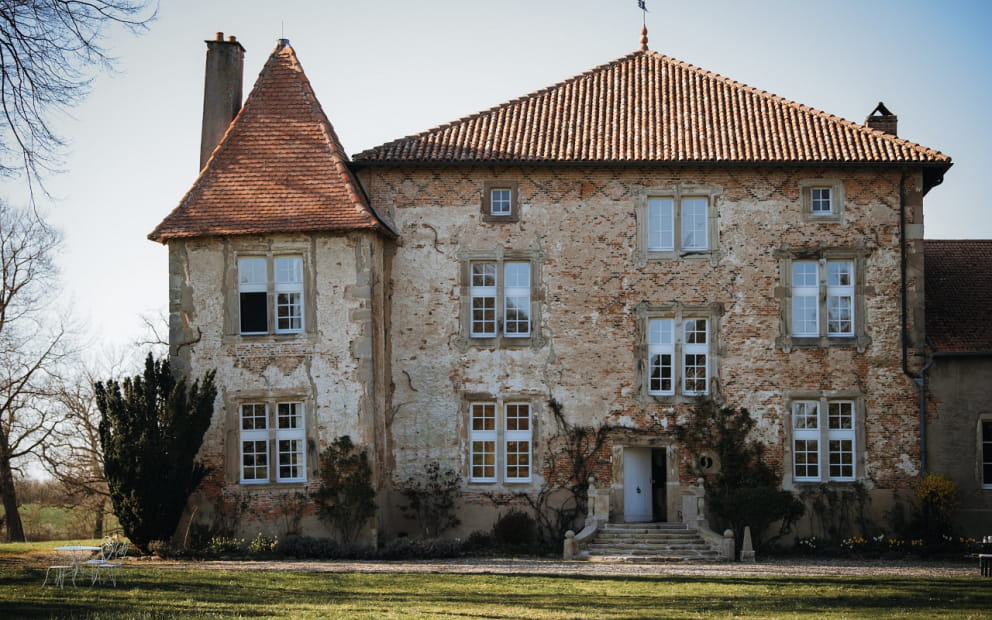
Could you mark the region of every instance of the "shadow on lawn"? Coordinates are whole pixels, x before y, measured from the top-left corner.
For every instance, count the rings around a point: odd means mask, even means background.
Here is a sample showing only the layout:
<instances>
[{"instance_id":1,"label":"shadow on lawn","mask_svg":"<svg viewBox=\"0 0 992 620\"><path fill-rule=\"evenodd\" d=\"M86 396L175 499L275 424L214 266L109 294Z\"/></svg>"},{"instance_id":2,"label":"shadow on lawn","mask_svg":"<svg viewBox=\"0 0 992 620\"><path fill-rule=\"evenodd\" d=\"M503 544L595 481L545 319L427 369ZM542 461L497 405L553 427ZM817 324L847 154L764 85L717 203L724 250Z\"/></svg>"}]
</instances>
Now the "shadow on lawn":
<instances>
[{"instance_id":1,"label":"shadow on lawn","mask_svg":"<svg viewBox=\"0 0 992 620\"><path fill-rule=\"evenodd\" d=\"M259 616L309 614L368 615L374 613L443 615L479 618L530 617L581 617L614 618L646 617L695 618L737 614L760 616L823 614L862 617L899 617L907 615L982 614L992 606L992 593L983 580L954 578L747 577L543 575L389 573L285 573L230 571L140 569L126 572L119 587L83 585L61 589L41 586L43 570L4 571L0 578L0 607L5 617L26 618L57 617L84 617L147 618L169 616Z\"/></svg>"}]
</instances>

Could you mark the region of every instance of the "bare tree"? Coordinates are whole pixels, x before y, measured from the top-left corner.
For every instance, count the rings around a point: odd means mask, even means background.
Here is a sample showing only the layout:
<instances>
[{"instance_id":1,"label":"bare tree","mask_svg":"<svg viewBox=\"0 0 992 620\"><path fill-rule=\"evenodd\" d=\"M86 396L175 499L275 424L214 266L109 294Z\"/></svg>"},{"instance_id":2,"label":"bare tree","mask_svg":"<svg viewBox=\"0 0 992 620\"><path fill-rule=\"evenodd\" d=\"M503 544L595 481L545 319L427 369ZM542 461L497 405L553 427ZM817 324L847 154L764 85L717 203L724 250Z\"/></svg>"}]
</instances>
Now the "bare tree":
<instances>
[{"instance_id":1,"label":"bare tree","mask_svg":"<svg viewBox=\"0 0 992 620\"><path fill-rule=\"evenodd\" d=\"M30 187L39 186L42 174L59 168L62 141L51 125L52 112L63 111L77 103L86 95L97 72L110 67L113 60L101 43L109 26L121 25L135 32L143 30L154 17L157 10L157 0L0 0L0 106L4 123L0 130L0 174L25 173Z\"/></svg>"},{"instance_id":2,"label":"bare tree","mask_svg":"<svg viewBox=\"0 0 992 620\"><path fill-rule=\"evenodd\" d=\"M63 320L54 315L52 302L56 271L51 258L61 239L58 233L46 225L34 211L14 209L0 202L0 496L5 510L8 541L24 541L24 533L18 510L13 474L26 457L39 453L41 444L52 434L59 413L48 400L54 393L54 378L61 363L66 359L68 334Z\"/></svg>"},{"instance_id":3,"label":"bare tree","mask_svg":"<svg viewBox=\"0 0 992 620\"><path fill-rule=\"evenodd\" d=\"M85 506L93 516L91 534L95 539L104 536L104 523L110 504L110 496L105 475L99 431L100 414L96 406L93 384L97 380L88 373L82 373L73 378L61 378L55 382L51 401L61 409L38 457L46 472L63 487L67 500L75 506Z\"/></svg>"}]
</instances>

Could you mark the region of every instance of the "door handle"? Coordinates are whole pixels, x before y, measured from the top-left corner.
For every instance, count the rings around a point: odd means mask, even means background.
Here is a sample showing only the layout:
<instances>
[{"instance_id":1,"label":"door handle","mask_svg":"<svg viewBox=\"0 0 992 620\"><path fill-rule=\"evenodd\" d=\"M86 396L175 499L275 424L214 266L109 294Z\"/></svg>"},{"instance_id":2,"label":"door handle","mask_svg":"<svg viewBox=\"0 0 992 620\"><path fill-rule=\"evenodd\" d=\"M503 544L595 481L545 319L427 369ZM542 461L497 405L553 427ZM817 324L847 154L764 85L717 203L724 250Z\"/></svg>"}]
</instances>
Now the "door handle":
<instances>
[{"instance_id":1,"label":"door handle","mask_svg":"<svg viewBox=\"0 0 992 620\"><path fill-rule=\"evenodd\" d=\"M636 493L639 494L641 493L641 489L638 485L638 487L636 487Z\"/></svg>"}]
</instances>

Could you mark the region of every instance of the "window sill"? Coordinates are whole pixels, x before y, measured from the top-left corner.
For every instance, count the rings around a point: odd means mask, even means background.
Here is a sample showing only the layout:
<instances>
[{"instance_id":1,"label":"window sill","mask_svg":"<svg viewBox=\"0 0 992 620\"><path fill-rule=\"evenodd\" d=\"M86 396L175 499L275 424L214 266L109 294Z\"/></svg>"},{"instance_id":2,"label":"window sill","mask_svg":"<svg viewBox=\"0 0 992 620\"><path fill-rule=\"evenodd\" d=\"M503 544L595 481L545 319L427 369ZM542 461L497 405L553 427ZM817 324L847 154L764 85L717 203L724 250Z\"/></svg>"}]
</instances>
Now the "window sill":
<instances>
[{"instance_id":1,"label":"window sill","mask_svg":"<svg viewBox=\"0 0 992 620\"><path fill-rule=\"evenodd\" d=\"M804 219L805 222L812 223L834 224L843 222L840 214L836 213L815 214L811 213L806 213Z\"/></svg>"},{"instance_id":2,"label":"window sill","mask_svg":"<svg viewBox=\"0 0 992 620\"><path fill-rule=\"evenodd\" d=\"M304 332L294 332L290 333L239 334L225 334L222 338L222 344L246 344L269 343L312 342L316 342L318 339L316 333Z\"/></svg>"},{"instance_id":3,"label":"window sill","mask_svg":"<svg viewBox=\"0 0 992 620\"><path fill-rule=\"evenodd\" d=\"M806 337L780 336L776 342L776 346L787 353L795 349L830 348L846 348L857 349L858 353L863 353L871 343L871 338L867 336L833 337Z\"/></svg>"},{"instance_id":4,"label":"window sill","mask_svg":"<svg viewBox=\"0 0 992 620\"><path fill-rule=\"evenodd\" d=\"M545 341L540 335L532 335L531 336L518 338L502 336L490 337L470 337L463 339L461 343L463 349L471 348L494 349L512 349L539 348L544 345Z\"/></svg>"},{"instance_id":5,"label":"window sill","mask_svg":"<svg viewBox=\"0 0 992 620\"><path fill-rule=\"evenodd\" d=\"M484 223L497 224L515 223L519 221L519 216L513 214L509 215L483 215L482 220Z\"/></svg>"},{"instance_id":6,"label":"window sill","mask_svg":"<svg viewBox=\"0 0 992 620\"><path fill-rule=\"evenodd\" d=\"M659 395L643 393L636 398L638 402L644 404L658 404L665 405L688 404L697 404L701 398L716 398L716 394L708 394L686 395L681 394L669 395Z\"/></svg>"}]
</instances>

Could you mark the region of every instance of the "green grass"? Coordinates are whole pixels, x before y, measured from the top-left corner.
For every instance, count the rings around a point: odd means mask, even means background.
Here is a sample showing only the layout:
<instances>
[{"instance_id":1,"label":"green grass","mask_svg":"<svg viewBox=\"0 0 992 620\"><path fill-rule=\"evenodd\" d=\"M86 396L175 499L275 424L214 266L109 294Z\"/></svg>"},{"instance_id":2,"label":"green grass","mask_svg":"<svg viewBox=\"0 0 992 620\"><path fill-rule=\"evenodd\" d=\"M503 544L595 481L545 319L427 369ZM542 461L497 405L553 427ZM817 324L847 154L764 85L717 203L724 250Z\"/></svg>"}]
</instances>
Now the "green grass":
<instances>
[{"instance_id":1,"label":"green grass","mask_svg":"<svg viewBox=\"0 0 992 620\"><path fill-rule=\"evenodd\" d=\"M427 617L544 619L549 618L793 618L815 616L822 618L988 618L992 604L991 582L979 578L811 577L570 576L473 574L262 572L164 568L132 565L125 570L123 584L56 588L42 587L43 569L0 570L0 614L5 618L38 618L281 617L384 618Z\"/></svg>"}]
</instances>

